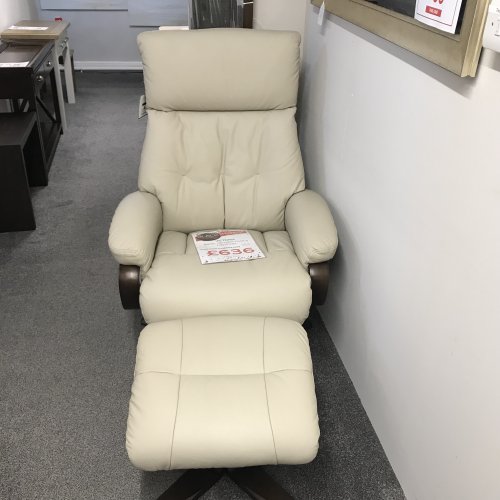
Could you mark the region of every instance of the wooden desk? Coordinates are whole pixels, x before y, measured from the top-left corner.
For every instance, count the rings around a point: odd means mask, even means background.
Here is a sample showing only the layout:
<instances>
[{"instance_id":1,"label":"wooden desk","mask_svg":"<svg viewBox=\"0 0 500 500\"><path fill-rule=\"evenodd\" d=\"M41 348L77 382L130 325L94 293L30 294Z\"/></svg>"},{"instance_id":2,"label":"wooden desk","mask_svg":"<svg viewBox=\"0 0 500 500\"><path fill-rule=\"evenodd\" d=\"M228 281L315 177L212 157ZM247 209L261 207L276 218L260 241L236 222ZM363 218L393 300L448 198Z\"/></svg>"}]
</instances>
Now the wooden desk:
<instances>
[{"instance_id":1,"label":"wooden desk","mask_svg":"<svg viewBox=\"0 0 500 500\"><path fill-rule=\"evenodd\" d=\"M12 231L31 230L36 228L29 186L30 177L35 173L39 164L43 164L41 145L37 123L36 113L31 112L23 113L0 113L0 232Z\"/></svg>"},{"instance_id":2,"label":"wooden desk","mask_svg":"<svg viewBox=\"0 0 500 500\"><path fill-rule=\"evenodd\" d=\"M12 29L4 30L0 35L3 40L14 40L22 42L27 42L31 44L39 42L54 41L55 49L53 63L55 70L56 82L63 130L66 130L67 125L64 104L64 97L60 75L60 70L59 57L62 57L63 63L68 103L72 104L76 102L75 97L71 57L67 31L71 23L64 21L22 20L14 25L16 28L29 27L46 27L46 30Z\"/></svg>"},{"instance_id":3,"label":"wooden desk","mask_svg":"<svg viewBox=\"0 0 500 500\"><path fill-rule=\"evenodd\" d=\"M0 99L9 99L15 112L36 112L36 119L43 156L43 160L32 173L31 180L31 185L48 185L48 173L61 135L61 117L56 87L55 74L53 63L53 42L50 41L42 45L18 45L16 41L8 43L0 42Z\"/></svg>"}]
</instances>

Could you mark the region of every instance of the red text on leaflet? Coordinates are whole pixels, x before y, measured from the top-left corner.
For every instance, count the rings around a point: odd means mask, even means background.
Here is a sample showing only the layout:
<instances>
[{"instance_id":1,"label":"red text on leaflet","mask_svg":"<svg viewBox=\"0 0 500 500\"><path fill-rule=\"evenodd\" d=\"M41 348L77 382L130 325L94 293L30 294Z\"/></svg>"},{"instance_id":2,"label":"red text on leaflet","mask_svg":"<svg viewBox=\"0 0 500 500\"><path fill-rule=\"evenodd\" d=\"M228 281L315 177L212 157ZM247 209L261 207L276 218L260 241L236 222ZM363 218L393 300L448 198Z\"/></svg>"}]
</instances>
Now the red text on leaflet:
<instances>
[{"instance_id":1,"label":"red text on leaflet","mask_svg":"<svg viewBox=\"0 0 500 500\"><path fill-rule=\"evenodd\" d=\"M208 250L208 256L223 255L237 254L246 253L253 253L254 249L248 247L241 250L242 249L221 250Z\"/></svg>"}]
</instances>

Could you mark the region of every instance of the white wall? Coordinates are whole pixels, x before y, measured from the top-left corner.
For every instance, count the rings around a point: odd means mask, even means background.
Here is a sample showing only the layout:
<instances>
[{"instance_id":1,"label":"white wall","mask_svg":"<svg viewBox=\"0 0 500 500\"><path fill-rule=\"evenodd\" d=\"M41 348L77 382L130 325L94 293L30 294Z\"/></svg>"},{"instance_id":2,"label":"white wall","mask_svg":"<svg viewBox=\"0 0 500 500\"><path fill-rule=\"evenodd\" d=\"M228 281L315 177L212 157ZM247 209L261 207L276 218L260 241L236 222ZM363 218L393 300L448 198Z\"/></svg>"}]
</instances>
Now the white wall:
<instances>
[{"instance_id":1,"label":"white wall","mask_svg":"<svg viewBox=\"0 0 500 500\"><path fill-rule=\"evenodd\" d=\"M303 36L305 22L306 8L309 2L308 0L254 0L254 27L257 29L267 29L286 30L299 31Z\"/></svg>"},{"instance_id":2,"label":"white wall","mask_svg":"<svg viewBox=\"0 0 500 500\"><path fill-rule=\"evenodd\" d=\"M36 0L0 0L0 31L2 31L9 26L23 19L31 19L36 18L37 12L36 6L39 2Z\"/></svg>"},{"instance_id":3,"label":"white wall","mask_svg":"<svg viewBox=\"0 0 500 500\"><path fill-rule=\"evenodd\" d=\"M61 17L71 23L69 32L71 45L75 52L75 67L83 69L138 69L142 68L136 42L137 35L142 31L154 29L153 27L129 27L128 11L43 11L38 9L38 14L41 19L52 19L56 17ZM303 35L306 9L309 0L255 0L254 13L255 28L264 29L283 29L299 31Z\"/></svg>"},{"instance_id":4,"label":"white wall","mask_svg":"<svg viewBox=\"0 0 500 500\"><path fill-rule=\"evenodd\" d=\"M326 196L336 216L341 246L335 260L329 298L321 313L408 499L427 500L498 500L500 496L500 213L500 58L486 50L477 79L462 79L410 53L331 15L322 29L316 25L317 8L309 7L307 17L302 105L301 139L310 185Z\"/></svg>"},{"instance_id":5,"label":"white wall","mask_svg":"<svg viewBox=\"0 0 500 500\"><path fill-rule=\"evenodd\" d=\"M75 52L75 68L80 69L142 69L139 53L137 48L136 37L142 31L154 29L153 27L138 28L129 26L128 11L53 11L39 10L40 19L52 19L58 16L71 23L69 30L70 43Z\"/></svg>"}]
</instances>

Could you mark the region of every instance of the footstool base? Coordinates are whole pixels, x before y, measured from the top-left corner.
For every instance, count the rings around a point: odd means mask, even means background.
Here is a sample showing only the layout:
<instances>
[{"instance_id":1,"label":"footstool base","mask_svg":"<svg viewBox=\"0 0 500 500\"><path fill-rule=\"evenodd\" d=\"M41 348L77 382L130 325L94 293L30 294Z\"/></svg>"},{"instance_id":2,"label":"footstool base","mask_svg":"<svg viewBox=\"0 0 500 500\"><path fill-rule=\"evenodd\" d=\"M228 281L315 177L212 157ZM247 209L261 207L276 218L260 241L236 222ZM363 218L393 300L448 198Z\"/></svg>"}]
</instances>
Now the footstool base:
<instances>
[{"instance_id":1,"label":"footstool base","mask_svg":"<svg viewBox=\"0 0 500 500\"><path fill-rule=\"evenodd\" d=\"M213 486L223 475L227 473L230 479L242 489L251 498L257 500L295 500L285 490L266 473L262 467L248 467L250 468L227 469L198 469L190 470L185 473L166 490L157 500L182 500L195 499L199 498Z\"/></svg>"}]
</instances>

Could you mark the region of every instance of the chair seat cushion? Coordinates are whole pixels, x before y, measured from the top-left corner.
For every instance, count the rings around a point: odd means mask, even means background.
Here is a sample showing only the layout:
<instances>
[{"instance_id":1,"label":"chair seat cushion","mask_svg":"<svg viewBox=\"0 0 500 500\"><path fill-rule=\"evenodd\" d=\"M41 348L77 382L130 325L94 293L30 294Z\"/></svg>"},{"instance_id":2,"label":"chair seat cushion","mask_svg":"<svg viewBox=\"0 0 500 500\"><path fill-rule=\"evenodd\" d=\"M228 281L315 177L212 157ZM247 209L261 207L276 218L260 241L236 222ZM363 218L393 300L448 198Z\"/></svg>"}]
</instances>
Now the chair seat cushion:
<instances>
[{"instance_id":1,"label":"chair seat cushion","mask_svg":"<svg viewBox=\"0 0 500 500\"><path fill-rule=\"evenodd\" d=\"M272 231L261 233L257 231L249 231L267 258L256 260L202 265L199 258L191 235L174 231L165 231L160 237L153 262L142 283L140 291L140 304L143 315L147 323L191 317L215 315L244 315L282 317L302 323L307 318L312 301L309 274L296 257L288 233L284 231Z\"/></svg>"},{"instance_id":2,"label":"chair seat cushion","mask_svg":"<svg viewBox=\"0 0 500 500\"><path fill-rule=\"evenodd\" d=\"M270 464L297 464L310 462L317 454L319 432L312 366L306 331L297 323L287 319L227 316L214 316L161 322L148 325L140 335L127 429L127 450L132 463L139 468L148 471L192 468L237 467Z\"/></svg>"}]
</instances>

